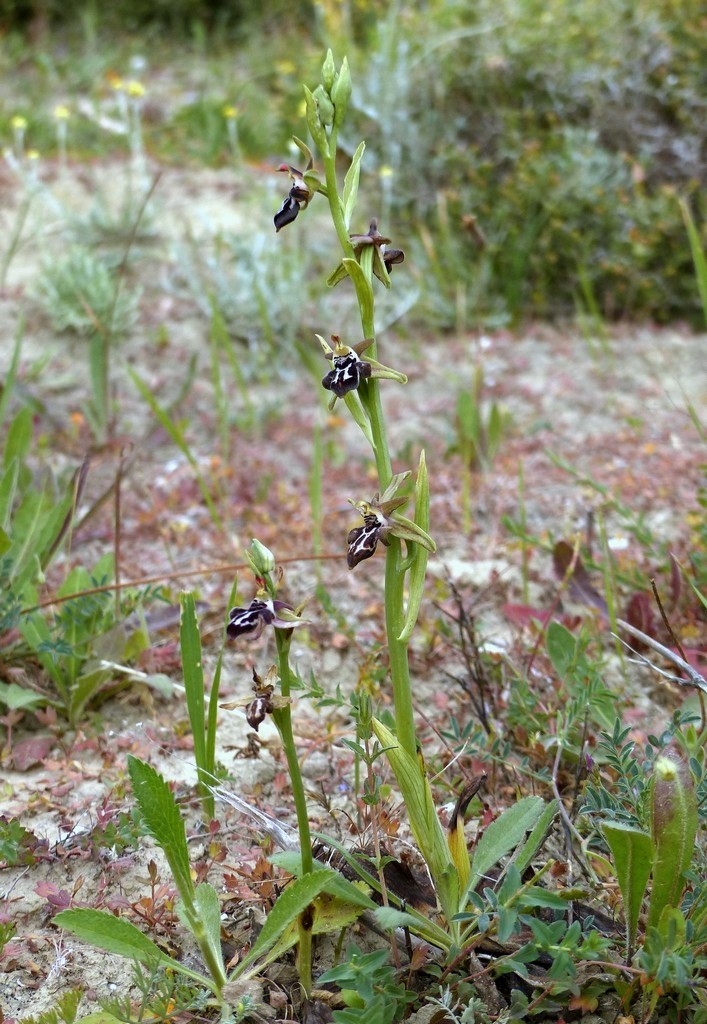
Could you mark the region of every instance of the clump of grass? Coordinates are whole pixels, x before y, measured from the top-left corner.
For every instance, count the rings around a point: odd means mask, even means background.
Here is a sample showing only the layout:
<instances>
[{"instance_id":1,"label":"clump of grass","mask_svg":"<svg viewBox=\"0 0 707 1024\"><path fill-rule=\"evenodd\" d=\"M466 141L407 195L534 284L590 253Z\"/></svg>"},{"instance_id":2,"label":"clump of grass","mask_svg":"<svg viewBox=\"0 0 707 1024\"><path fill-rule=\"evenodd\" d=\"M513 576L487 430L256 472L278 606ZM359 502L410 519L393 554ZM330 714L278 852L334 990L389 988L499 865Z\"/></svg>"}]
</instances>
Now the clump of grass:
<instances>
[{"instance_id":1,"label":"clump of grass","mask_svg":"<svg viewBox=\"0 0 707 1024\"><path fill-rule=\"evenodd\" d=\"M91 250L82 246L74 246L63 259L45 262L37 285L37 297L53 328L58 331L70 331L80 335L110 332L114 338L126 334L136 321L139 291L122 287L118 292L115 279L106 263Z\"/></svg>"}]
</instances>

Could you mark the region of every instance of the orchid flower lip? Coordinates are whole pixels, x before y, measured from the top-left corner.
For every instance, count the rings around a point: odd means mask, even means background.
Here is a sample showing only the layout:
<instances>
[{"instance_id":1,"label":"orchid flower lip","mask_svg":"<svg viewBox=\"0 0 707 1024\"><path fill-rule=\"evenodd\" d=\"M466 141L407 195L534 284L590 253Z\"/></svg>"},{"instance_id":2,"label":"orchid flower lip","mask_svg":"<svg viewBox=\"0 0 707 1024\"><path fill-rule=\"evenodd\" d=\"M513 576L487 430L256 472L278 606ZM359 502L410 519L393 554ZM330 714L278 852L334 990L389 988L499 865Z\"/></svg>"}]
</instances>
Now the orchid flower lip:
<instances>
[{"instance_id":1,"label":"orchid flower lip","mask_svg":"<svg viewBox=\"0 0 707 1024\"><path fill-rule=\"evenodd\" d=\"M293 607L284 602L271 599L265 600L255 597L247 608L239 607L233 608L229 613L229 620L226 630L228 636L234 639L243 636L248 636L254 639L258 638L261 634L265 625L272 625L278 628L293 628L299 622L281 618L279 613L285 610L293 612Z\"/></svg>"},{"instance_id":2,"label":"orchid flower lip","mask_svg":"<svg viewBox=\"0 0 707 1024\"><path fill-rule=\"evenodd\" d=\"M325 389L330 391L339 398L343 398L348 393L358 389L362 379L370 378L372 373L372 365L362 359L351 349L346 355L329 355L334 367L322 379L322 384Z\"/></svg>"}]
</instances>

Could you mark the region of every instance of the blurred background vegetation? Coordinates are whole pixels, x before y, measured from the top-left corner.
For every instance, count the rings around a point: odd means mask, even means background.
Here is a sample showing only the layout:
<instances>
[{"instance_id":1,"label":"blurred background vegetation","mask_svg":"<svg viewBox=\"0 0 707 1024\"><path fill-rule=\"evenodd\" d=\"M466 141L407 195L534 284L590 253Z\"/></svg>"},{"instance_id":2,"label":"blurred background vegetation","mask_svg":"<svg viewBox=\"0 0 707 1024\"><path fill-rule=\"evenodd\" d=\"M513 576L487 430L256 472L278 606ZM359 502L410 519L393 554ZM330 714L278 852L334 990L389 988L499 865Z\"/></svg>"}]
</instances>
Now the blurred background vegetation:
<instances>
[{"instance_id":1,"label":"blurred background vegetation","mask_svg":"<svg viewBox=\"0 0 707 1024\"><path fill-rule=\"evenodd\" d=\"M317 82L323 49L331 45L338 61L347 53L355 81L355 115L348 128L349 139L367 138L366 172L384 232L406 248L419 293L418 313L437 330L500 325L524 319L575 317L700 323L701 307L678 199L686 198L706 244L704 186L707 163L707 8L694 0L441 0L399 3L382 0L230 0L122 0L116 5L55 0L0 0L2 95L0 133L6 146L13 142L12 117L26 117L28 143L49 157L57 149L56 103L99 110L116 78L133 76L145 84L144 139L148 154L161 162L269 167L287 156L291 132L305 133L299 114L302 81ZM124 143L100 131L95 118L78 116L70 123L73 158L119 150Z\"/></svg>"}]
</instances>

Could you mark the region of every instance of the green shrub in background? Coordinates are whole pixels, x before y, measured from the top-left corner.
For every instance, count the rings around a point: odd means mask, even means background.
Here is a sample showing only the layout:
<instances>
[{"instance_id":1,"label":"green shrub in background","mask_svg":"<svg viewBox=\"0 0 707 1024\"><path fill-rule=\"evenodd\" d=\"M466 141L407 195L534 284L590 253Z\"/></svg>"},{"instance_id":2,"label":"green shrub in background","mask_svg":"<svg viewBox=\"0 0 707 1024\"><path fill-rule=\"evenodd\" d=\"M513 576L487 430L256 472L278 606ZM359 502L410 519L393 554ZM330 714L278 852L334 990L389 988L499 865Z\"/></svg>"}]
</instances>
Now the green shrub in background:
<instances>
[{"instance_id":1,"label":"green shrub in background","mask_svg":"<svg viewBox=\"0 0 707 1024\"><path fill-rule=\"evenodd\" d=\"M286 5L206 0L123 0L118 15L91 2L60 8L55 0L20 3L0 0L0 23L16 31L6 37L6 66L23 62L19 33L26 32L51 94L43 113L32 81L32 113L17 101L30 120L30 145L51 148L54 128L51 117L57 83L79 94L87 88L104 100L106 74L156 43L145 75L164 64L179 76L185 69L174 64L174 43L198 62L198 90L189 90L145 127L148 150L160 160L218 163L232 159L223 111L228 103L237 105L240 156L261 161L284 149L299 98L295 84L309 73L321 41L348 53L359 85L349 135L368 139L367 160L378 177L377 214L384 230L394 210L400 239L414 255L421 296L420 316L442 328L464 329L474 323L497 324L525 317L563 317L579 309L611 319L626 317L700 322L700 307L677 199L687 197L703 241L707 245L707 209L699 188L707 178L707 40L702 9L690 0L493 0L440 0L404 4L390 0L362 0L352 5L323 0ZM70 147L90 145L89 120L76 117L70 124ZM0 132L10 138L10 107ZM101 144L115 149L114 137Z\"/></svg>"},{"instance_id":2,"label":"green shrub in background","mask_svg":"<svg viewBox=\"0 0 707 1024\"><path fill-rule=\"evenodd\" d=\"M705 69L707 65L707 34L692 3L653 0L637 5L626 0L535 3L481 0L474 4L436 5L436 17L392 6L364 58L369 69L358 106L373 155L396 174L394 200L433 233L452 237L454 252L436 250L431 266L445 264L427 301L435 319L445 326L444 297L450 326L458 326L460 282L468 282L466 300L477 320L568 314L582 301L611 318L631 316L699 321L699 303L676 196L690 196L698 224L706 220L698 189L707 172ZM392 95L397 117L385 118ZM446 224L440 224L440 197L445 207ZM488 244L479 244L476 222Z\"/></svg>"}]
</instances>

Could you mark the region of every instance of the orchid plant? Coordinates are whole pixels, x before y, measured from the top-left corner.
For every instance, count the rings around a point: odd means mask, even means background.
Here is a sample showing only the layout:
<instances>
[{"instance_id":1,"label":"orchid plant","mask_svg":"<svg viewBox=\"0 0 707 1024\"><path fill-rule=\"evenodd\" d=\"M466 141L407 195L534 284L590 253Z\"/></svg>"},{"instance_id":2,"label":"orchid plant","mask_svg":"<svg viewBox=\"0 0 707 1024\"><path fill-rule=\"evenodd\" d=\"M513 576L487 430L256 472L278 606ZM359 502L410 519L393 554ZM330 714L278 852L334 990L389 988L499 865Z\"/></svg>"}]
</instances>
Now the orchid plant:
<instances>
[{"instance_id":1,"label":"orchid plant","mask_svg":"<svg viewBox=\"0 0 707 1024\"><path fill-rule=\"evenodd\" d=\"M399 511L410 500L403 490L413 472L393 472L381 396L381 384L406 384L407 375L378 361L378 342L375 319L376 279L384 288L391 288L391 269L404 262L404 254L380 231L377 218L368 216L368 231L356 234L351 229L357 207L360 172L366 143L358 145L340 188L337 171L339 133L347 113L352 87L347 59L337 68L330 50L322 66L321 82L313 91L305 87L307 123L318 156L300 138L293 139L306 164L303 171L284 163L277 169L288 174L291 186L273 221L278 232L295 221L318 196L327 202L342 259L328 278L329 286L347 283L356 292L363 340L348 344L334 333L329 344L322 336L316 336L331 367L321 382L331 394L330 408L339 400L343 401L369 446L379 479L377 493L348 499L364 521L350 530L347 540L346 562L351 570L374 555L379 543L385 547L385 616L396 729L395 736L379 721L372 723L378 739L388 750L388 757L405 800L414 834L433 876L442 908L450 926L460 906L459 877L450 845L438 819L417 742L407 648L421 605L428 555L436 550L429 532L429 485L424 451L420 453L414 487L412 516L408 518ZM263 617L278 615L277 603L262 611L258 605L238 613L232 622L254 630Z\"/></svg>"},{"instance_id":2,"label":"orchid plant","mask_svg":"<svg viewBox=\"0 0 707 1024\"><path fill-rule=\"evenodd\" d=\"M419 614L429 554L437 549L429 531L430 496L425 453L420 451L412 494L407 493L412 470L393 472L380 387L407 384L407 375L379 362L375 312L376 288L391 288L391 270L405 261L403 251L392 248L372 217L365 235L350 232L358 197L359 178L365 145L362 141L353 156L340 189L337 174L337 141L351 95L351 79L346 58L337 70L330 50L322 67L321 82L313 92L305 87L308 127L318 153L318 162L306 142L294 139L306 162L304 172L284 163L277 169L288 173L291 185L274 222L278 232L295 221L319 196L327 202L342 256L327 283L352 287L357 298L362 339L350 345L331 333L331 343L316 335L330 367L321 384L331 394L330 409L338 400L344 403L368 444L378 477L377 492L348 499L363 521L348 532L345 556L350 570L375 556L379 544L385 548L384 601L390 679L394 703L395 733L374 717L372 729L393 770L408 813L412 833L432 877L444 920L444 928L423 919L420 932L451 954L475 928L478 913L463 915L482 872L521 842L527 830L533 830L532 847L537 849L541 814L551 819L555 812L538 797L527 797L505 811L471 860L464 835L464 814L470 797L463 793L446 831L438 817L416 733L408 654L409 642ZM305 797L292 733L290 693L293 679L287 656L292 629L303 621L299 612L276 597L281 580L272 555L255 541L248 558L261 588L247 607L232 609L227 630L232 638L259 636L266 626L274 627L279 662L264 679L254 672L253 696L247 700L246 716L255 729L269 713L283 740L297 812L304 875L314 869ZM299 938L300 978L306 993L311 985L311 923L303 913ZM408 517L400 511L411 500L412 516Z\"/></svg>"}]
</instances>

